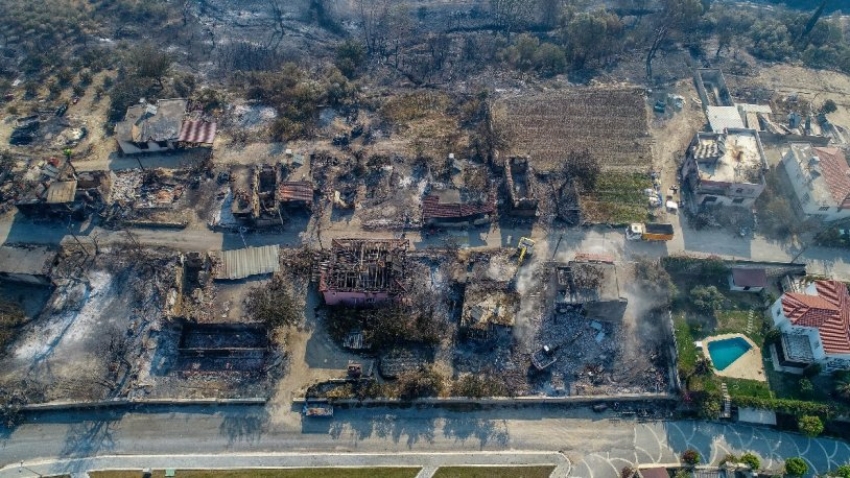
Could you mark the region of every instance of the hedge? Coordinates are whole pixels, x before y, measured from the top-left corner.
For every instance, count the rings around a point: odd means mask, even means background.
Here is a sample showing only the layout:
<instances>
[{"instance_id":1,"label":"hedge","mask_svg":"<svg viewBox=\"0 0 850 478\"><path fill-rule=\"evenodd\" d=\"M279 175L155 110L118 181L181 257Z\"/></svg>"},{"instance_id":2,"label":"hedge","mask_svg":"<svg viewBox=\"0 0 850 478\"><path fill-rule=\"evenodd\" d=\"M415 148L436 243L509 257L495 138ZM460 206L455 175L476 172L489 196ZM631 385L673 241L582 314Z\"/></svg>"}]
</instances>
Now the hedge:
<instances>
[{"instance_id":1,"label":"hedge","mask_svg":"<svg viewBox=\"0 0 850 478\"><path fill-rule=\"evenodd\" d=\"M815 415L827 417L838 411L835 408L827 404L796 400L784 399L772 399L747 396L734 396L731 401L739 407L744 407L770 410L795 416L810 415Z\"/></svg>"}]
</instances>

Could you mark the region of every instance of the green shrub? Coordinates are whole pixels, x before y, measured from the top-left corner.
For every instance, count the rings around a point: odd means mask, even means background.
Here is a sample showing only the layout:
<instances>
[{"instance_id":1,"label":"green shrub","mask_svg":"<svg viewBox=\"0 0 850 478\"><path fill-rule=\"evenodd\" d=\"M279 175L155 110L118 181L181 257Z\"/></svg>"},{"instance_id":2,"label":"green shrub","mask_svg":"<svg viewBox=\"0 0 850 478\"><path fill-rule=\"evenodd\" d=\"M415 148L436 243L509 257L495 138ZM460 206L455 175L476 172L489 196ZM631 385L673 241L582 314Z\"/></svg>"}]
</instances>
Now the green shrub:
<instances>
[{"instance_id":1,"label":"green shrub","mask_svg":"<svg viewBox=\"0 0 850 478\"><path fill-rule=\"evenodd\" d=\"M812 383L808 378L803 378L798 381L800 393L805 396L810 396L813 392L814 388Z\"/></svg>"},{"instance_id":2,"label":"green shrub","mask_svg":"<svg viewBox=\"0 0 850 478\"><path fill-rule=\"evenodd\" d=\"M689 465L694 466L701 462L701 456L697 450L691 449L686 449L681 455L681 461Z\"/></svg>"},{"instance_id":3,"label":"green shrub","mask_svg":"<svg viewBox=\"0 0 850 478\"><path fill-rule=\"evenodd\" d=\"M801 476L806 474L808 470L808 466L806 462L800 457L794 457L788 458L785 462L785 471L786 475L797 477Z\"/></svg>"},{"instance_id":4,"label":"green shrub","mask_svg":"<svg viewBox=\"0 0 850 478\"><path fill-rule=\"evenodd\" d=\"M362 43L352 40L347 40L337 47L335 62L336 67L348 78L353 78L364 63L366 59L366 48Z\"/></svg>"},{"instance_id":5,"label":"green shrub","mask_svg":"<svg viewBox=\"0 0 850 478\"><path fill-rule=\"evenodd\" d=\"M830 405L819 403L798 400L782 399L772 399L744 396L733 396L732 401L736 406L770 410L795 416L809 415L828 416L835 411Z\"/></svg>"},{"instance_id":6,"label":"green shrub","mask_svg":"<svg viewBox=\"0 0 850 478\"><path fill-rule=\"evenodd\" d=\"M725 299L724 295L714 286L697 286L690 290L690 298L692 303L699 309L706 312L710 312L719 309L722 305Z\"/></svg>"},{"instance_id":7,"label":"green shrub","mask_svg":"<svg viewBox=\"0 0 850 478\"><path fill-rule=\"evenodd\" d=\"M720 461L720 465L723 465L727 463L737 463L739 462L739 458L735 455L731 453L729 453L724 456L724 458Z\"/></svg>"},{"instance_id":8,"label":"green shrub","mask_svg":"<svg viewBox=\"0 0 850 478\"><path fill-rule=\"evenodd\" d=\"M839 478L850 478L850 465L842 465L836 469L829 472L827 476Z\"/></svg>"},{"instance_id":9,"label":"green shrub","mask_svg":"<svg viewBox=\"0 0 850 478\"><path fill-rule=\"evenodd\" d=\"M824 428L823 422L818 416L804 415L799 418L798 423L798 428L800 432L809 437L815 437L819 435L823 432Z\"/></svg>"},{"instance_id":10,"label":"green shrub","mask_svg":"<svg viewBox=\"0 0 850 478\"><path fill-rule=\"evenodd\" d=\"M740 462L745 464L750 467L751 470L756 471L760 469L760 461L759 457L752 453L748 453L743 454L740 458Z\"/></svg>"}]
</instances>

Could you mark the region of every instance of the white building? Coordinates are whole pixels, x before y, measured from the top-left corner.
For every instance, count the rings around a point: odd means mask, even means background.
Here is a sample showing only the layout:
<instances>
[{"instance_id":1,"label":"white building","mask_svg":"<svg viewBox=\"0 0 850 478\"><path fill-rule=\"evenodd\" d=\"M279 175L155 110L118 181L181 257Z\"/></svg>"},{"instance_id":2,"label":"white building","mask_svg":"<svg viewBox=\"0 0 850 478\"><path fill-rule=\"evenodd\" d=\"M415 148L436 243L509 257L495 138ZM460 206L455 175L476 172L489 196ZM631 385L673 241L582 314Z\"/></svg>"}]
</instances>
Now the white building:
<instances>
[{"instance_id":1,"label":"white building","mask_svg":"<svg viewBox=\"0 0 850 478\"><path fill-rule=\"evenodd\" d=\"M782 333L780 356L781 365L801 368L813 363L819 363L828 371L843 369L850 369L850 295L846 286L841 282L832 280L823 280L810 283L803 292L786 292L772 306L770 311L774 324Z\"/></svg>"},{"instance_id":2,"label":"white building","mask_svg":"<svg viewBox=\"0 0 850 478\"><path fill-rule=\"evenodd\" d=\"M765 188L764 170L768 169L761 141L756 130L737 128L726 128L723 133L698 133L689 146L681 172L683 181L686 181L694 196L696 204L710 206L716 205L750 207Z\"/></svg>"},{"instance_id":3,"label":"white building","mask_svg":"<svg viewBox=\"0 0 850 478\"><path fill-rule=\"evenodd\" d=\"M782 163L792 185L799 208L805 216L821 218L827 222L850 217L850 167L842 150L834 147L814 147L808 143L792 143L788 152L783 156Z\"/></svg>"},{"instance_id":4,"label":"white building","mask_svg":"<svg viewBox=\"0 0 850 478\"><path fill-rule=\"evenodd\" d=\"M181 98L159 100L154 104L143 101L129 107L123 121L115 125L115 137L123 154L135 154L168 151L179 147L209 145L213 143L217 128L216 122L186 120L188 100Z\"/></svg>"}]
</instances>

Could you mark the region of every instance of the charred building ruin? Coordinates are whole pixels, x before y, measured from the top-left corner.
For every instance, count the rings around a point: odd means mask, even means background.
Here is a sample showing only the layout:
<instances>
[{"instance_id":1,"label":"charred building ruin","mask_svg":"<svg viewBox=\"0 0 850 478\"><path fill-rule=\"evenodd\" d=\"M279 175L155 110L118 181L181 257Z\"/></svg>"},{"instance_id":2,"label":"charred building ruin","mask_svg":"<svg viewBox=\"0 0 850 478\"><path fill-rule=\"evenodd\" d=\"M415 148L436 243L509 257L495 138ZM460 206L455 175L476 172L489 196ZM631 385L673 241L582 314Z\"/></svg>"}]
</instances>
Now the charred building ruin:
<instances>
[{"instance_id":1,"label":"charred building ruin","mask_svg":"<svg viewBox=\"0 0 850 478\"><path fill-rule=\"evenodd\" d=\"M33 217L64 216L71 214L78 219L82 219L94 211L111 202L111 190L115 176L111 171L98 171L77 173L71 162L64 158L50 158L43 165L37 183L15 205L25 215Z\"/></svg>"},{"instance_id":2,"label":"charred building ruin","mask_svg":"<svg viewBox=\"0 0 850 478\"><path fill-rule=\"evenodd\" d=\"M605 321L618 321L622 318L628 301L620 295L616 266L612 258L594 255L579 255L572 261L554 265L554 277L556 296L554 300L556 309L563 310L573 307L581 307L589 318Z\"/></svg>"},{"instance_id":3,"label":"charred building ruin","mask_svg":"<svg viewBox=\"0 0 850 478\"><path fill-rule=\"evenodd\" d=\"M328 305L371 305L395 299L406 291L405 280L406 257L409 241L401 239L333 239L330 258L320 264L319 281L319 289Z\"/></svg>"},{"instance_id":4,"label":"charred building ruin","mask_svg":"<svg viewBox=\"0 0 850 478\"><path fill-rule=\"evenodd\" d=\"M235 219L244 224L256 227L264 227L278 225L283 225L284 219L283 211L290 213L301 211L310 211L313 203L313 184L305 181L284 181L284 173L279 165L265 165L251 167L239 166L232 169L230 177L233 200L231 207L231 211Z\"/></svg>"},{"instance_id":5,"label":"charred building ruin","mask_svg":"<svg viewBox=\"0 0 850 478\"><path fill-rule=\"evenodd\" d=\"M532 217L537 214L538 204L538 200L533 194L530 182L532 172L528 162L528 158L522 157L514 157L509 159L508 166L505 170L506 185L508 190L508 196L510 199L510 214L518 216Z\"/></svg>"}]
</instances>

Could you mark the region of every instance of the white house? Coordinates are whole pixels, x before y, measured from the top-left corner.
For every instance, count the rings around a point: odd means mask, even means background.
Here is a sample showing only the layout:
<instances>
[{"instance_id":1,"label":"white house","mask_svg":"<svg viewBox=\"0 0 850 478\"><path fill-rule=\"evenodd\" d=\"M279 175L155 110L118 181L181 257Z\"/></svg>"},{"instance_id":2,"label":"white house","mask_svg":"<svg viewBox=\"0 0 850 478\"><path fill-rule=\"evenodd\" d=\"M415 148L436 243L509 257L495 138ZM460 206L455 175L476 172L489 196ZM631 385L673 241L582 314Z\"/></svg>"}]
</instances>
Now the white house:
<instances>
[{"instance_id":1,"label":"white house","mask_svg":"<svg viewBox=\"0 0 850 478\"><path fill-rule=\"evenodd\" d=\"M832 280L822 280L810 283L802 293L786 292L772 305L770 312L775 326L782 331L781 350L781 360L784 365L803 367L812 363L819 363L828 371L843 369L850 369L850 294L843 283Z\"/></svg>"},{"instance_id":2,"label":"white house","mask_svg":"<svg viewBox=\"0 0 850 478\"><path fill-rule=\"evenodd\" d=\"M782 164L792 185L799 208L805 216L821 218L827 222L850 217L850 167L842 150L834 147L814 147L808 143L791 143L789 150L783 157Z\"/></svg>"},{"instance_id":3,"label":"white house","mask_svg":"<svg viewBox=\"0 0 850 478\"><path fill-rule=\"evenodd\" d=\"M687 183L693 193L696 204L710 206L724 205L729 206L750 207L765 188L764 172L767 168L763 147L757 131L743 128L727 128L721 133L697 133L687 151L681 172L683 181Z\"/></svg>"},{"instance_id":4,"label":"white house","mask_svg":"<svg viewBox=\"0 0 850 478\"><path fill-rule=\"evenodd\" d=\"M119 147L124 154L134 154L166 151L188 146L211 145L214 140L218 124L212 122L186 119L188 101L182 98L158 100L155 104L147 103L144 99L128 108L124 120L115 125L115 136Z\"/></svg>"}]
</instances>

